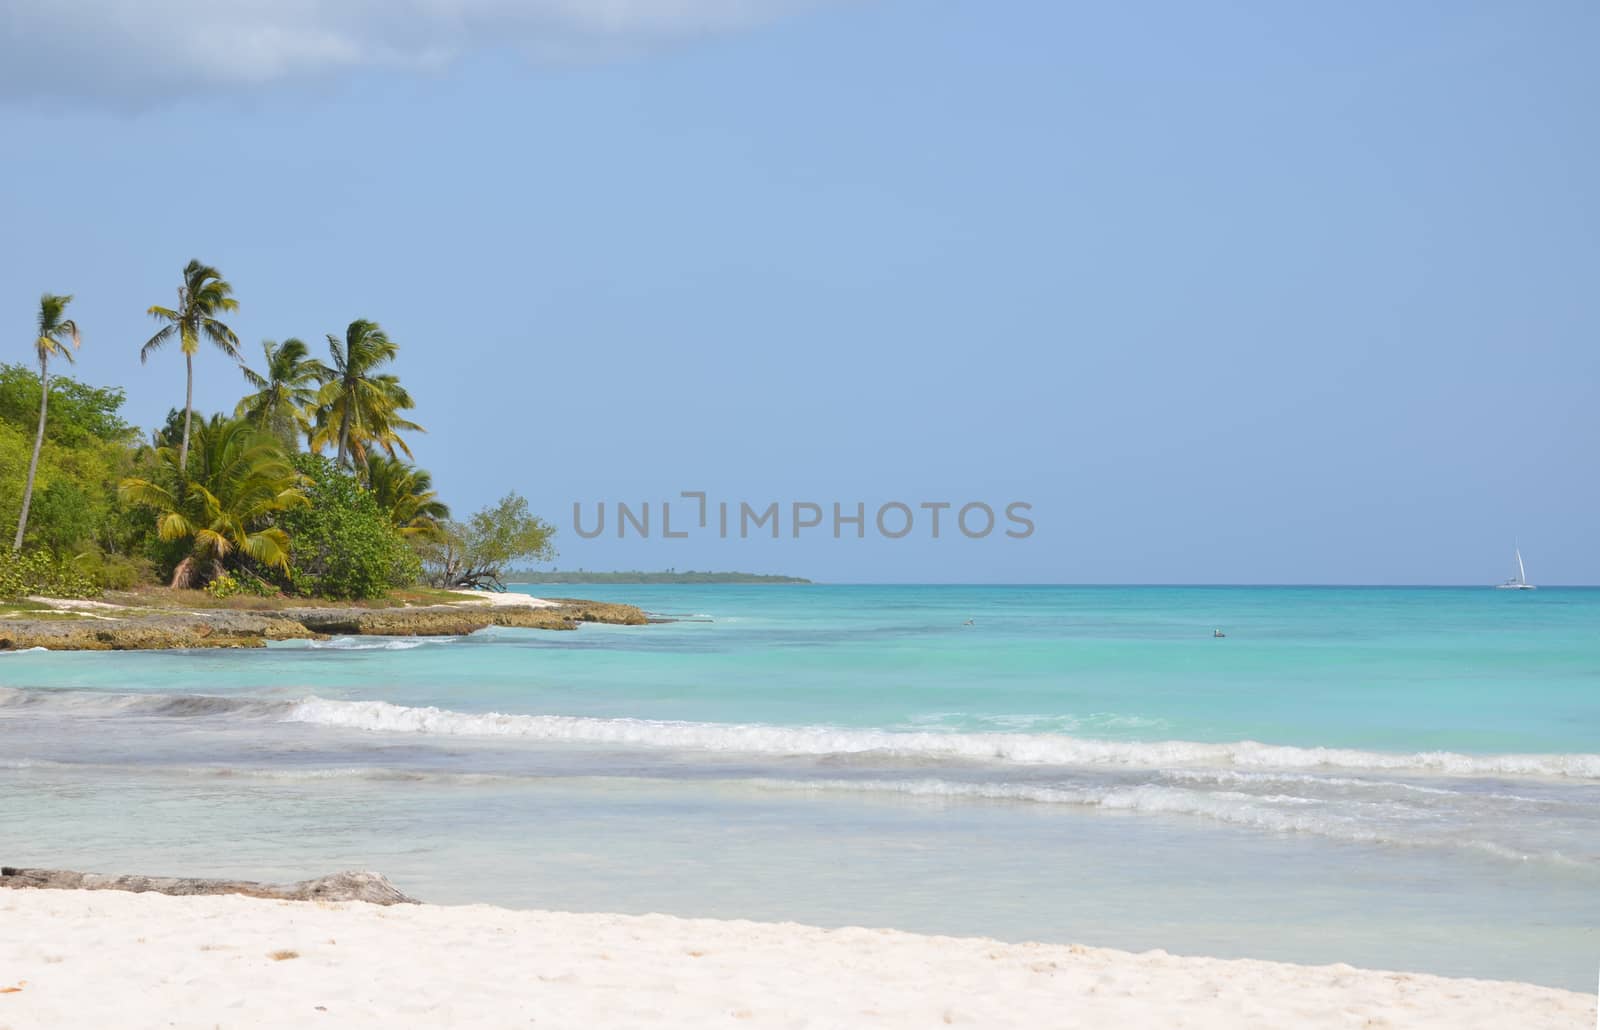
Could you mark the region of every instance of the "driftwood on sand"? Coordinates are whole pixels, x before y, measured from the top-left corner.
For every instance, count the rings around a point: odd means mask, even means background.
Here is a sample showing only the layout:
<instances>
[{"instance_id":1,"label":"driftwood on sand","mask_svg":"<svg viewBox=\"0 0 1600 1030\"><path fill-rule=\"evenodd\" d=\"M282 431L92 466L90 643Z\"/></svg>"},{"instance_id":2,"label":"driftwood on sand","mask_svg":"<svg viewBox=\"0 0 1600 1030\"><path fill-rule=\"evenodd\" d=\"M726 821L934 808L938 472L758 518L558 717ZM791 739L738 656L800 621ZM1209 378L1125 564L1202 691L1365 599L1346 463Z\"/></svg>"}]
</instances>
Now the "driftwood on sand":
<instances>
[{"instance_id":1,"label":"driftwood on sand","mask_svg":"<svg viewBox=\"0 0 1600 1030\"><path fill-rule=\"evenodd\" d=\"M347 871L290 884L180 877L112 876L63 870L0 867L0 888L106 890L158 893L179 896L233 894L272 899L310 901L361 901L379 905L414 904L419 902L397 889L382 874L360 871Z\"/></svg>"}]
</instances>

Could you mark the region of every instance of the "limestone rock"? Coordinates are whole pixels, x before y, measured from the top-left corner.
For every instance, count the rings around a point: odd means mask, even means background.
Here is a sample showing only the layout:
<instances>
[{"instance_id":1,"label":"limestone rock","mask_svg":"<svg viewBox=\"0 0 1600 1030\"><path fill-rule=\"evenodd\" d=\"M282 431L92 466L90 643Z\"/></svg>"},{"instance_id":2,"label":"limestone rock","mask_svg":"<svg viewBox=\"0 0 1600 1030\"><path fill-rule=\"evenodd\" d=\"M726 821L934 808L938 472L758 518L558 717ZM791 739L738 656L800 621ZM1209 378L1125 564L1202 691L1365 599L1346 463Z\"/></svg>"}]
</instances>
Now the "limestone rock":
<instances>
[{"instance_id":1,"label":"limestone rock","mask_svg":"<svg viewBox=\"0 0 1600 1030\"><path fill-rule=\"evenodd\" d=\"M180 877L112 876L64 870L0 867L0 888L110 890L159 893L176 896L234 894L273 899L309 901L360 901L378 905L417 904L417 900L398 890L381 874L362 871L347 871L290 884Z\"/></svg>"}]
</instances>

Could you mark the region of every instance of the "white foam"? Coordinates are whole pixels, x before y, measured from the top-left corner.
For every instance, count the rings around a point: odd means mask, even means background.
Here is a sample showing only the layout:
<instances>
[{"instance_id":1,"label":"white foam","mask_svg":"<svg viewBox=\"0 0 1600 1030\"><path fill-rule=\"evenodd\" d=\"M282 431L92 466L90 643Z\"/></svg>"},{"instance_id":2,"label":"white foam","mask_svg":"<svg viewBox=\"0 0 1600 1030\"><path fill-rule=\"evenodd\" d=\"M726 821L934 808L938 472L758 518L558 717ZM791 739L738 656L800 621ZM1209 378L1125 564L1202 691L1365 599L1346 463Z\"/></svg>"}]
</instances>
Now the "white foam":
<instances>
[{"instance_id":1,"label":"white foam","mask_svg":"<svg viewBox=\"0 0 1600 1030\"><path fill-rule=\"evenodd\" d=\"M430 642L447 642L459 639L454 637L421 639L409 638L400 638L375 640L370 638L348 637L341 637L326 641L311 641L306 646L311 649L350 651L363 651L372 650L397 651L414 649Z\"/></svg>"},{"instance_id":2,"label":"white foam","mask_svg":"<svg viewBox=\"0 0 1600 1030\"><path fill-rule=\"evenodd\" d=\"M895 729L918 731L926 730L945 731L962 728L1013 733L1063 733L1080 731L1135 729L1150 729L1163 725L1165 721L1142 716L1105 712L1096 712L1081 716L1072 714L999 714L956 712L932 712L911 717Z\"/></svg>"},{"instance_id":3,"label":"white foam","mask_svg":"<svg viewBox=\"0 0 1600 1030\"><path fill-rule=\"evenodd\" d=\"M555 742L646 746L701 751L801 756L877 753L890 757L948 759L1023 764L1124 766L1138 768L1185 766L1275 769L1328 768L1473 775L1508 775L1600 779L1600 754L1504 754L1470 755L1447 752L1391 753L1321 747L1305 748L1244 741L1224 743L1108 741L1042 734L896 732L818 726L797 727L559 716L461 713L434 707L407 707L380 701L337 701L311 697L292 705L283 717L287 721L375 731L474 736L509 736Z\"/></svg>"},{"instance_id":4,"label":"white foam","mask_svg":"<svg viewBox=\"0 0 1600 1030\"><path fill-rule=\"evenodd\" d=\"M1164 773L1165 778L1182 783L1245 786L1276 784L1300 786L1347 788L1361 790L1397 790L1437 796L1459 796L1462 792L1389 780L1288 772L1261 772L1230 770L1171 770Z\"/></svg>"},{"instance_id":5,"label":"white foam","mask_svg":"<svg viewBox=\"0 0 1600 1030\"><path fill-rule=\"evenodd\" d=\"M1426 825L1408 824L1386 825L1349 814L1313 799L1288 795L1258 795L1227 791L1199 791L1150 785L1072 788L1028 784L955 782L933 779L905 780L797 780L759 779L743 782L761 789L801 792L897 793L916 797L1012 801L1076 806L1148 814L1170 814L1201 817L1224 823L1277 833L1309 834L1345 842L1384 845L1460 848L1514 861L1537 860L1575 868L1596 868L1595 863L1553 852L1529 852L1495 841L1430 832Z\"/></svg>"}]
</instances>

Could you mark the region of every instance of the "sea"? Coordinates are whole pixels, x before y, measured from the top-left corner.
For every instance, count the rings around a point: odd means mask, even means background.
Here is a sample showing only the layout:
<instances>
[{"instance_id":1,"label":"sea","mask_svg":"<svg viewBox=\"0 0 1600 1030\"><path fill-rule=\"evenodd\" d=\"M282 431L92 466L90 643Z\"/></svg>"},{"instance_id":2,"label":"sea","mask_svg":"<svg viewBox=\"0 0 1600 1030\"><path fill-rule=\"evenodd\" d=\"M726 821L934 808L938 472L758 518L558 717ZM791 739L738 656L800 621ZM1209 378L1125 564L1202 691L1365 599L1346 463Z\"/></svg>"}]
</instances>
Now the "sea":
<instances>
[{"instance_id":1,"label":"sea","mask_svg":"<svg viewBox=\"0 0 1600 1030\"><path fill-rule=\"evenodd\" d=\"M807 922L1418 971L1592 989L1600 959L1600 589L722 585L538 587L540 593L636 603L664 621L641 627L587 625L574 632L501 629L437 639L345 638L235 650L105 653L20 652L0 655L0 863L111 872L295 880L343 869L374 869L427 902Z\"/></svg>"}]
</instances>

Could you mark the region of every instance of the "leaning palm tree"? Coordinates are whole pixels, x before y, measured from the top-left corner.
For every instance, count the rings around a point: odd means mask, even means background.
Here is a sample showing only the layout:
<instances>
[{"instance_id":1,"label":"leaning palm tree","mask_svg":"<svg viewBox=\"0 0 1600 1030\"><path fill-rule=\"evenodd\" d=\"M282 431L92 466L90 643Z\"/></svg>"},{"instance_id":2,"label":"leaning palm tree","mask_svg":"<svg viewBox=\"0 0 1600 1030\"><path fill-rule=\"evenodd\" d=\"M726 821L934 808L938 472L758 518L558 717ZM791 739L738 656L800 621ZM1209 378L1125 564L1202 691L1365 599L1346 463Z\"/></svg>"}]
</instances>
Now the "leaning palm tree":
<instances>
[{"instance_id":1,"label":"leaning palm tree","mask_svg":"<svg viewBox=\"0 0 1600 1030\"><path fill-rule=\"evenodd\" d=\"M229 563L237 564L242 555L270 568L288 569L289 539L283 530L269 523L274 513L309 503L300 488L301 481L276 438L243 420L218 417L197 427L193 466L172 447L159 447L154 455L158 473L154 479L128 478L121 481L118 494L123 501L155 509L157 533L162 541L187 541L190 551L176 566L171 583L174 588L198 587L225 571Z\"/></svg>"},{"instance_id":2,"label":"leaning palm tree","mask_svg":"<svg viewBox=\"0 0 1600 1030\"><path fill-rule=\"evenodd\" d=\"M309 437L312 448L334 445L338 463L351 467L364 464L374 445L394 457L397 449L412 456L399 431L425 431L399 414L414 407L414 402L395 376L376 370L396 357L398 347L375 322L359 319L349 324L343 341L330 333L328 338L332 360L331 376L318 393L317 425Z\"/></svg>"},{"instance_id":3,"label":"leaning palm tree","mask_svg":"<svg viewBox=\"0 0 1600 1030\"><path fill-rule=\"evenodd\" d=\"M366 484L380 509L402 536L420 539L438 539L450 514L448 506L438 499L428 472L397 459L379 454L372 454L367 457Z\"/></svg>"},{"instance_id":4,"label":"leaning palm tree","mask_svg":"<svg viewBox=\"0 0 1600 1030\"><path fill-rule=\"evenodd\" d=\"M46 425L49 391L48 361L52 355L59 355L70 363L74 362L72 350L80 346L79 330L74 321L64 317L65 308L72 300L72 295L52 295L47 293L41 296L35 347L40 369L41 402L36 438L28 470L13 548L14 553L21 551L26 529Z\"/></svg>"},{"instance_id":5,"label":"leaning palm tree","mask_svg":"<svg viewBox=\"0 0 1600 1030\"><path fill-rule=\"evenodd\" d=\"M246 396L238 404L235 414L274 434L288 450L294 450L300 435L310 433L312 426L310 413L315 411L318 389L333 373L325 364L310 357L306 344L292 337L281 344L264 341L265 375L242 366L244 377L258 391Z\"/></svg>"},{"instance_id":6,"label":"leaning palm tree","mask_svg":"<svg viewBox=\"0 0 1600 1030\"><path fill-rule=\"evenodd\" d=\"M185 467L188 455L193 408L193 359L202 336L236 361L240 361L237 334L217 318L217 314L238 310L238 303L232 296L232 287L215 268L192 259L184 268L183 282L178 289L179 302L176 309L152 305L147 312L152 317L168 323L144 344L140 353L141 363L145 362L151 353L177 335L186 361L187 374L184 431L178 454L180 468Z\"/></svg>"}]
</instances>

